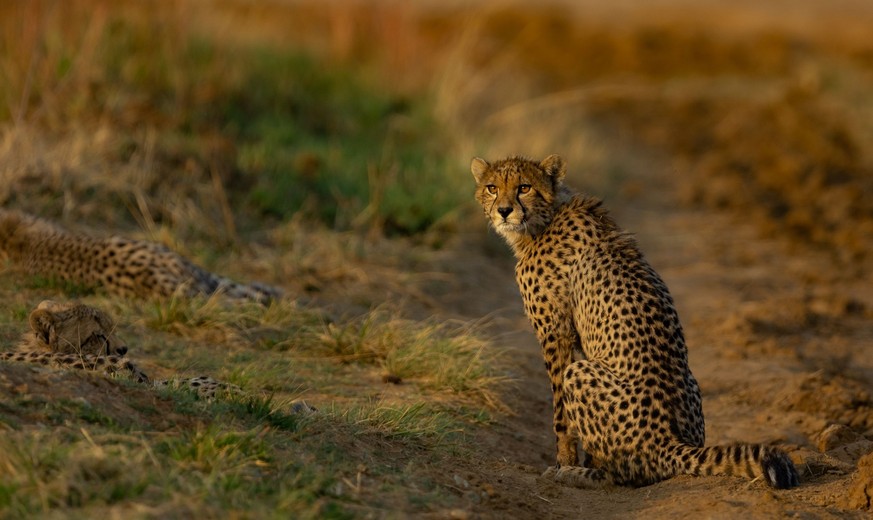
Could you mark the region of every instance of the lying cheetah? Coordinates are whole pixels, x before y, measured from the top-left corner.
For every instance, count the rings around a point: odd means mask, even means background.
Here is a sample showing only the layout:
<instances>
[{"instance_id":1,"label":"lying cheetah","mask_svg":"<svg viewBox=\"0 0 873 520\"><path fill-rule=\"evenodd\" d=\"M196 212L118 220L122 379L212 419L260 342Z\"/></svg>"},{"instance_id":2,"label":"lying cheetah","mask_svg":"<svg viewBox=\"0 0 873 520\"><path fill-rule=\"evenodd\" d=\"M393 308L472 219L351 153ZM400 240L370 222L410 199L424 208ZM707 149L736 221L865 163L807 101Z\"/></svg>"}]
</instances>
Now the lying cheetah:
<instances>
[{"instance_id":1,"label":"lying cheetah","mask_svg":"<svg viewBox=\"0 0 873 520\"><path fill-rule=\"evenodd\" d=\"M47 300L42 302L29 314L29 322L32 330L22 338L19 349L33 351L44 351L67 354L108 355L124 356L127 352L127 347L115 334L115 324L111 317L100 309L77 303L58 303Z\"/></svg>"},{"instance_id":2,"label":"lying cheetah","mask_svg":"<svg viewBox=\"0 0 873 520\"><path fill-rule=\"evenodd\" d=\"M44 300L30 313L29 320L32 330L24 334L16 350L0 353L0 361L25 362L57 367L99 371L109 374L120 374L140 383L151 384L157 387L187 387L196 391L202 398L213 399L217 391L242 392L239 387L204 376L153 381L126 357L129 348L115 335L116 325L110 316L102 310L79 303L59 303Z\"/></svg>"},{"instance_id":3,"label":"lying cheetah","mask_svg":"<svg viewBox=\"0 0 873 520\"><path fill-rule=\"evenodd\" d=\"M49 275L90 287L101 287L108 291L125 297L164 298L178 294L189 297L219 293L228 298L252 300L264 304L281 297L279 289L256 283L240 284L206 271L163 245L119 237L99 238L68 232L46 221L15 211L0 209L0 251L4 251L13 261L23 264L26 269L35 274Z\"/></svg>"},{"instance_id":4,"label":"lying cheetah","mask_svg":"<svg viewBox=\"0 0 873 520\"><path fill-rule=\"evenodd\" d=\"M617 226L597 199L574 193L563 182L566 169L563 159L553 154L539 163L519 156L490 163L476 157L470 166L477 184L476 197L495 230L508 242L517 259L516 275L526 312L538 336L553 389L554 429L557 439L557 466L548 469L544 476L572 486L594 488L611 484L643 486L680 474L761 476L774 488L789 488L799 484L798 473L789 457L778 449L760 445L704 446L704 422L699 387L689 368L683 331L667 287L640 252L634 239ZM577 439L590 459L589 467L578 466Z\"/></svg>"},{"instance_id":5,"label":"lying cheetah","mask_svg":"<svg viewBox=\"0 0 873 520\"><path fill-rule=\"evenodd\" d=\"M28 319L32 330L24 334L16 350L0 353L0 360L35 363L58 367L97 370L110 374L118 373L130 376L135 381L145 383L149 381L148 377L126 358L128 347L115 335L115 324L109 315L99 309L76 303L61 304L50 301L43 301L31 313Z\"/></svg>"}]
</instances>

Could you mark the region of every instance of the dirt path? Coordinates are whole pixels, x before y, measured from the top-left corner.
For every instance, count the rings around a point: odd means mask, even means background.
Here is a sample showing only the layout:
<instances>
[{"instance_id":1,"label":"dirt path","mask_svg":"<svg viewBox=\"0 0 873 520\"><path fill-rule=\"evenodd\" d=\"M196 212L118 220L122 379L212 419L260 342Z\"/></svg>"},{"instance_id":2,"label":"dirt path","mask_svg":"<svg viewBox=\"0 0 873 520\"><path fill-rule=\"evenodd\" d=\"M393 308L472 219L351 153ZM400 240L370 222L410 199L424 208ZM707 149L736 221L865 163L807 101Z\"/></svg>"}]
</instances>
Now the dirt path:
<instances>
[{"instance_id":1,"label":"dirt path","mask_svg":"<svg viewBox=\"0 0 873 520\"><path fill-rule=\"evenodd\" d=\"M824 256L793 250L778 241L762 239L752 225L715 212L683 209L674 203L667 178L641 173L644 184L666 188L646 190L633 200L606 201L621 225L636 234L647 257L665 279L672 292L685 327L692 368L702 387L707 424L707 445L742 441L786 444L796 461L804 461L804 484L795 490L775 492L760 482L750 483L742 479L681 477L640 489L593 491L562 488L537 477L554 458L550 419L550 394L537 343L523 315L513 280L512 263L503 258L465 262L465 270L486 269L484 276L471 278L492 297L474 304L460 295L449 304L456 310L472 316L489 314L504 332L502 347L511 350L512 372L518 383L508 399L516 413L478 435L483 457L464 467L447 469L474 516L501 518L674 518L678 516L720 518L772 518L808 514L819 518L859 516L846 502L855 475L837 470L815 453L818 434L831 422L851 423L857 431L870 433L870 402L861 385L873 374L873 362L864 354L873 342L873 329L863 310L873 308L869 288L842 279ZM458 272L459 278L471 280L469 272Z\"/></svg>"}]
</instances>

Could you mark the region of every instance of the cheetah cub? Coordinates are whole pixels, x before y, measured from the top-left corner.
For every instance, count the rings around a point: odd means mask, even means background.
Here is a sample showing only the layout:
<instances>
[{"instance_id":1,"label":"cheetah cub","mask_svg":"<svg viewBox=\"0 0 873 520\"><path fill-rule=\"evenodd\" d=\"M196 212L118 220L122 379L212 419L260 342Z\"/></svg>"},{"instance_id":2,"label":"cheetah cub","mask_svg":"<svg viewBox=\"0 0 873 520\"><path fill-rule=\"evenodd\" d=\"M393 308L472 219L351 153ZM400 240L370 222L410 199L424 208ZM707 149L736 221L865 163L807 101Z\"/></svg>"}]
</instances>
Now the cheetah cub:
<instances>
[{"instance_id":1,"label":"cheetah cub","mask_svg":"<svg viewBox=\"0 0 873 520\"><path fill-rule=\"evenodd\" d=\"M548 469L543 476L564 484L590 489L613 485L644 486L680 474L707 475L733 475L764 479L774 488L788 488L799 485L798 473L786 453L770 446L742 444L704 447L704 420L699 387L689 368L683 332L672 299L664 282L642 255L634 239L616 225L599 200L572 192L563 182L566 170L563 158L553 154L539 163L519 156L490 163L476 157L470 167L477 183L476 196L493 228L509 243L517 259L516 276L527 315L536 331L551 382L554 410L554 430L557 440L557 465ZM589 459L586 468L578 463L577 440Z\"/></svg>"},{"instance_id":2,"label":"cheetah cub","mask_svg":"<svg viewBox=\"0 0 873 520\"><path fill-rule=\"evenodd\" d=\"M139 383L150 384L155 387L188 388L195 391L202 398L213 399L219 391L242 396L243 391L240 387L205 376L152 380L132 362L127 358L128 346L115 334L116 324L110 315L100 309L76 302L56 302L47 300L40 303L29 315L30 331L26 332L15 350L0 352L0 361L36 364L57 368L96 371L111 375L123 375Z\"/></svg>"},{"instance_id":3,"label":"cheetah cub","mask_svg":"<svg viewBox=\"0 0 873 520\"><path fill-rule=\"evenodd\" d=\"M148 383L150 379L127 358L128 347L115 333L116 326L114 320L102 310L75 302L60 303L47 300L40 303L29 315L30 331L26 332L15 350L0 352L0 360L45 365L55 367L99 371L109 374L123 374L140 383Z\"/></svg>"}]
</instances>

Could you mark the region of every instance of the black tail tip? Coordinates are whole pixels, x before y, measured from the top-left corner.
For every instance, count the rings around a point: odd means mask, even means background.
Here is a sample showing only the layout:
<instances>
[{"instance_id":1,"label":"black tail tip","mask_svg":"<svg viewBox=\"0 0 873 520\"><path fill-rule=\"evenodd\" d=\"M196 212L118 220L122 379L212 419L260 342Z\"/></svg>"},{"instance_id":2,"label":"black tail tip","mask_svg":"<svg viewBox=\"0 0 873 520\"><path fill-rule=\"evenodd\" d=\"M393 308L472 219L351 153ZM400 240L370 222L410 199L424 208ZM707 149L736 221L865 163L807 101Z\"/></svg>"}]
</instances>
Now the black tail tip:
<instances>
[{"instance_id":1,"label":"black tail tip","mask_svg":"<svg viewBox=\"0 0 873 520\"><path fill-rule=\"evenodd\" d=\"M776 450L766 452L762 458L761 463L764 475L767 480L769 485L777 489L788 489L799 485L799 475L792 461L783 451Z\"/></svg>"}]
</instances>

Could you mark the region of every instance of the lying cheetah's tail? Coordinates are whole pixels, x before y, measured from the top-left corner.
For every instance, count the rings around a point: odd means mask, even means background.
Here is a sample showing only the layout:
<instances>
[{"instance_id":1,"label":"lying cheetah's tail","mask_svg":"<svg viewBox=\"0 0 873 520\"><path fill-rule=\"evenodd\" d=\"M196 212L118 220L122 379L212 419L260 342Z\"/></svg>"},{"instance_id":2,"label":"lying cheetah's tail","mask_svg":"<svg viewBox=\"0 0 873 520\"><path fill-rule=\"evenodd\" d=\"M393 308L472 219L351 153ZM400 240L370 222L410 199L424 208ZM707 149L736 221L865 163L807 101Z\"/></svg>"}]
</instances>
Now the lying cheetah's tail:
<instances>
[{"instance_id":1,"label":"lying cheetah's tail","mask_svg":"<svg viewBox=\"0 0 873 520\"><path fill-rule=\"evenodd\" d=\"M196 392L199 397L212 401L220 390L232 395L244 395L244 391L239 386L214 379L206 375L202 376L187 378L175 378L163 380L158 380L151 383L158 388L162 387L177 388L187 388Z\"/></svg>"},{"instance_id":2,"label":"lying cheetah's tail","mask_svg":"<svg viewBox=\"0 0 873 520\"><path fill-rule=\"evenodd\" d=\"M217 283L216 288L213 293L219 292L228 298L250 300L264 305L268 305L273 301L281 299L283 294L281 289L257 282L245 284L238 283L225 278L216 276Z\"/></svg>"},{"instance_id":3,"label":"lying cheetah's tail","mask_svg":"<svg viewBox=\"0 0 873 520\"><path fill-rule=\"evenodd\" d=\"M246 284L238 283L230 279L217 275L197 266L186 259L183 259L194 279L194 294L199 293L210 295L218 293L230 299L254 301L263 305L268 305L273 301L281 299L283 295L281 289L257 282Z\"/></svg>"},{"instance_id":4,"label":"lying cheetah's tail","mask_svg":"<svg viewBox=\"0 0 873 520\"><path fill-rule=\"evenodd\" d=\"M781 449L757 444L737 444L725 446L697 447L686 445L677 445L667 449L672 458L677 474L689 474L701 476L715 475L744 476L751 478L764 478L768 484L777 489L785 489L799 485L798 473L791 459Z\"/></svg>"}]
</instances>

